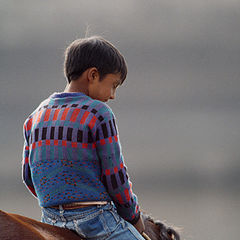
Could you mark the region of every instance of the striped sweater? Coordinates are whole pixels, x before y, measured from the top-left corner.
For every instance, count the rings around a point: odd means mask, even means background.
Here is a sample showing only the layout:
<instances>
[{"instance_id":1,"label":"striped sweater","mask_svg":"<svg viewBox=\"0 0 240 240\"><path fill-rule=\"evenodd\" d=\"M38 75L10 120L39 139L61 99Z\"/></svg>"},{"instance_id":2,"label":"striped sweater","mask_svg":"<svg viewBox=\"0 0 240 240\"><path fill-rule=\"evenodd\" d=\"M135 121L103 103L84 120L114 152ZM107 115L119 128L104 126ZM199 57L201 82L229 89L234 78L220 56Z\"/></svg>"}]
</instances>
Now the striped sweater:
<instances>
[{"instance_id":1,"label":"striped sweater","mask_svg":"<svg viewBox=\"0 0 240 240\"><path fill-rule=\"evenodd\" d=\"M134 224L139 219L140 213L136 195L132 191L131 183L129 179L121 150L115 118L113 112L105 103L93 99L82 93L55 93L40 104L38 108L28 117L24 124L24 129L23 170L23 178L24 182L33 195L37 197L40 206L45 207L73 202L90 201L113 201L117 208L119 215L128 221Z\"/></svg>"}]
</instances>

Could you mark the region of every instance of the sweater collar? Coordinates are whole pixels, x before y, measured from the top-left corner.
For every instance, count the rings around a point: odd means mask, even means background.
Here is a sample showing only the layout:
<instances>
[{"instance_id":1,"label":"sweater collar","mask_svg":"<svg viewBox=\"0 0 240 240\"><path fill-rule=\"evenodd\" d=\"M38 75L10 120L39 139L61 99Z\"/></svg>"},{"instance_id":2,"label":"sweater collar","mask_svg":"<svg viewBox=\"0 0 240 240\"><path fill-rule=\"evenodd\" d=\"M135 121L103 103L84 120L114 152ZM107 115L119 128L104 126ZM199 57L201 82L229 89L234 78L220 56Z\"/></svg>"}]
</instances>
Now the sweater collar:
<instances>
[{"instance_id":1,"label":"sweater collar","mask_svg":"<svg viewBox=\"0 0 240 240\"><path fill-rule=\"evenodd\" d=\"M61 98L72 97L76 97L87 96L87 95L81 92L56 92L52 94L51 97L52 98Z\"/></svg>"}]
</instances>

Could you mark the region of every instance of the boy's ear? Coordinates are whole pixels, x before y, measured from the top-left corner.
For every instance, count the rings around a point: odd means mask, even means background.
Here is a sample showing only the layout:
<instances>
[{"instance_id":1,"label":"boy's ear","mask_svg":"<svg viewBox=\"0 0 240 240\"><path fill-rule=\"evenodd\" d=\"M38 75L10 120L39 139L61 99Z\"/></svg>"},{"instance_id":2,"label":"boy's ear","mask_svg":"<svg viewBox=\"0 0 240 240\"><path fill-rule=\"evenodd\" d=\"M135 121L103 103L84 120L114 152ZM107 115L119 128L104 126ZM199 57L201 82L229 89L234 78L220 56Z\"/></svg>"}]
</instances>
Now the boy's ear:
<instances>
[{"instance_id":1,"label":"boy's ear","mask_svg":"<svg viewBox=\"0 0 240 240\"><path fill-rule=\"evenodd\" d=\"M93 67L91 68L89 68L88 71L87 75L89 83L90 82L91 83L99 78L99 73L97 69L98 68Z\"/></svg>"}]
</instances>

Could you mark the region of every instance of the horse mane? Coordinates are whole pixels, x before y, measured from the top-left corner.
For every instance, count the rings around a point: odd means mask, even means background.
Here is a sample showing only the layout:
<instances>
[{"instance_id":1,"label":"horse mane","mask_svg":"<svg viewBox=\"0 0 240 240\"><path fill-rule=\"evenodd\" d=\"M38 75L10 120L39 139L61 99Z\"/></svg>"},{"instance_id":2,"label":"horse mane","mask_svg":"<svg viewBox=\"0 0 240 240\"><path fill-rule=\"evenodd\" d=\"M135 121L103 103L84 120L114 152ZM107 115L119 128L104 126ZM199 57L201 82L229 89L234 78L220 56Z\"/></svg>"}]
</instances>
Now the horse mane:
<instances>
[{"instance_id":1,"label":"horse mane","mask_svg":"<svg viewBox=\"0 0 240 240\"><path fill-rule=\"evenodd\" d=\"M166 223L164 223L159 220L154 220L154 218L149 215L145 213L142 214L146 229L145 231L148 236L151 236L152 239L161 240L180 240L180 236L178 232L176 231L180 231L180 229L175 227L167 226Z\"/></svg>"}]
</instances>

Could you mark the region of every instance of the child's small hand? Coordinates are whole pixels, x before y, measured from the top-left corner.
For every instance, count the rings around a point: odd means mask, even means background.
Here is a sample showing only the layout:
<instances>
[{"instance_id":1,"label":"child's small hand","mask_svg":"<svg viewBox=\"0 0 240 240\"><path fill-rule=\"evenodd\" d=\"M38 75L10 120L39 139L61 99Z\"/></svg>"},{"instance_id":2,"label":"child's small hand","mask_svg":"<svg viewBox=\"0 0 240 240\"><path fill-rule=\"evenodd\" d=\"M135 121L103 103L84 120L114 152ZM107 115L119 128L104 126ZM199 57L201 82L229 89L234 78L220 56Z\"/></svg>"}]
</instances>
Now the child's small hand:
<instances>
[{"instance_id":1,"label":"child's small hand","mask_svg":"<svg viewBox=\"0 0 240 240\"><path fill-rule=\"evenodd\" d=\"M145 230L145 227L142 217L141 213L140 216L140 217L137 223L133 225L138 231L141 235Z\"/></svg>"}]
</instances>

